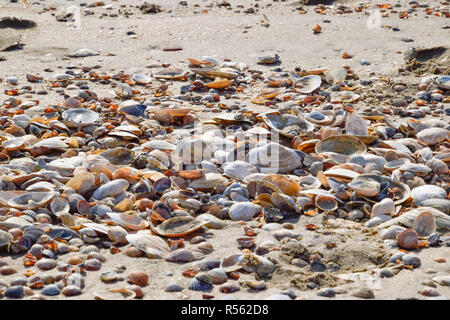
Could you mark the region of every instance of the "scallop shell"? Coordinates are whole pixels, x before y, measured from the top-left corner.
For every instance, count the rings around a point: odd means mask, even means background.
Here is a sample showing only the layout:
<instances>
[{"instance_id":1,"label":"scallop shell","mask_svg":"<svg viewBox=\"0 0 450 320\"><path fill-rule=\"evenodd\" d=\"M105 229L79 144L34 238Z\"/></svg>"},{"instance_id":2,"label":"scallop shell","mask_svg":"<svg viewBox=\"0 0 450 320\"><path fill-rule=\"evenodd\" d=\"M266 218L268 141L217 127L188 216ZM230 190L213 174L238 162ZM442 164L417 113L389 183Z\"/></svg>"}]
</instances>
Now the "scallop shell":
<instances>
[{"instance_id":1,"label":"scallop shell","mask_svg":"<svg viewBox=\"0 0 450 320\"><path fill-rule=\"evenodd\" d=\"M418 249L419 239L417 232L412 229L408 229L399 233L398 233L396 237L399 248L400 247L408 250L413 249Z\"/></svg>"},{"instance_id":2,"label":"scallop shell","mask_svg":"<svg viewBox=\"0 0 450 320\"><path fill-rule=\"evenodd\" d=\"M149 225L149 223L138 216L132 212L130 212L130 214L126 212L121 213L107 212L106 214L116 223L130 230L141 230L146 229Z\"/></svg>"},{"instance_id":3,"label":"scallop shell","mask_svg":"<svg viewBox=\"0 0 450 320\"><path fill-rule=\"evenodd\" d=\"M333 136L323 140L318 143L315 148L316 153L320 154L333 153L341 154L345 155L360 154L365 152L366 148L364 144L359 139L349 135L341 135L337 136Z\"/></svg>"},{"instance_id":4,"label":"scallop shell","mask_svg":"<svg viewBox=\"0 0 450 320\"><path fill-rule=\"evenodd\" d=\"M66 125L70 127L77 127L90 125L97 121L99 118L99 114L96 112L89 109L85 109L79 108L77 109L73 109L67 110L62 113L62 117Z\"/></svg>"},{"instance_id":5,"label":"scallop shell","mask_svg":"<svg viewBox=\"0 0 450 320\"><path fill-rule=\"evenodd\" d=\"M413 223L413 227L412 227L417 233L420 237L426 237L430 235L434 232L436 228L436 224L435 219L432 213L427 211L423 211L425 212L420 213L415 219Z\"/></svg>"},{"instance_id":6,"label":"scallop shell","mask_svg":"<svg viewBox=\"0 0 450 320\"><path fill-rule=\"evenodd\" d=\"M333 211L337 209L338 208L338 204L336 199L334 197L330 196L317 196L315 199L315 203L318 208L325 211Z\"/></svg>"},{"instance_id":7,"label":"scallop shell","mask_svg":"<svg viewBox=\"0 0 450 320\"><path fill-rule=\"evenodd\" d=\"M155 227L151 225L152 230L159 235L167 237L181 237L196 231L200 229L208 223L207 221L201 221L190 216L176 216L165 221L159 225Z\"/></svg>"},{"instance_id":8,"label":"scallop shell","mask_svg":"<svg viewBox=\"0 0 450 320\"><path fill-rule=\"evenodd\" d=\"M169 247L165 241L161 238L157 236L151 235L149 231L145 230L141 230L134 234L129 234L125 237L129 243L142 251L144 251L149 258L164 258L171 252Z\"/></svg>"},{"instance_id":9,"label":"scallop shell","mask_svg":"<svg viewBox=\"0 0 450 320\"><path fill-rule=\"evenodd\" d=\"M281 114L278 112L271 112L261 115L264 122L269 128L278 133L289 138L293 138L300 133L310 132L314 130L314 125L306 120L293 115L285 114Z\"/></svg>"}]
</instances>

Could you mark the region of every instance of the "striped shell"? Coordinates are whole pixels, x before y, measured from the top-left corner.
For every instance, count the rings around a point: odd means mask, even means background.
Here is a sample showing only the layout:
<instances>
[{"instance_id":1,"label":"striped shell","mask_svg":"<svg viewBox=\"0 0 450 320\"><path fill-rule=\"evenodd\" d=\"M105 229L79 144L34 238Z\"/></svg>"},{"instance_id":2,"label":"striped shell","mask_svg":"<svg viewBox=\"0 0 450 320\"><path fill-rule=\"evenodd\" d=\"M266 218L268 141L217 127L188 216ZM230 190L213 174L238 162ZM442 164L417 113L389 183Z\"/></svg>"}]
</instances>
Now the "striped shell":
<instances>
[{"instance_id":1,"label":"striped shell","mask_svg":"<svg viewBox=\"0 0 450 320\"><path fill-rule=\"evenodd\" d=\"M204 241L196 245L193 249L193 250L198 251L204 254L208 254L213 252L214 250L214 249L211 243Z\"/></svg>"},{"instance_id":2,"label":"striped shell","mask_svg":"<svg viewBox=\"0 0 450 320\"><path fill-rule=\"evenodd\" d=\"M190 282L188 288L189 289L195 291L211 291L213 287L213 286L211 283L201 280L196 277L194 277Z\"/></svg>"},{"instance_id":3,"label":"striped shell","mask_svg":"<svg viewBox=\"0 0 450 320\"><path fill-rule=\"evenodd\" d=\"M178 249L168 254L166 258L167 261L179 263L191 262L191 261L195 260L195 257L192 251L188 249Z\"/></svg>"},{"instance_id":4,"label":"striped shell","mask_svg":"<svg viewBox=\"0 0 450 320\"><path fill-rule=\"evenodd\" d=\"M368 288L361 288L351 293L352 296L365 299L374 299L375 297L373 290Z\"/></svg>"},{"instance_id":5,"label":"striped shell","mask_svg":"<svg viewBox=\"0 0 450 320\"><path fill-rule=\"evenodd\" d=\"M123 227L119 226L111 226L108 231L108 237L111 241L116 243L123 244L127 243L126 237L128 234L128 233Z\"/></svg>"},{"instance_id":6,"label":"striped shell","mask_svg":"<svg viewBox=\"0 0 450 320\"><path fill-rule=\"evenodd\" d=\"M213 284L222 284L224 283L228 280L227 275L224 269L220 268L216 268L211 270L210 270L206 273L209 278Z\"/></svg>"},{"instance_id":7,"label":"striped shell","mask_svg":"<svg viewBox=\"0 0 450 320\"><path fill-rule=\"evenodd\" d=\"M146 286L148 283L148 276L145 272L141 271L136 271L138 272L132 272L128 274L127 279L127 280L129 283L137 285L141 287Z\"/></svg>"}]
</instances>

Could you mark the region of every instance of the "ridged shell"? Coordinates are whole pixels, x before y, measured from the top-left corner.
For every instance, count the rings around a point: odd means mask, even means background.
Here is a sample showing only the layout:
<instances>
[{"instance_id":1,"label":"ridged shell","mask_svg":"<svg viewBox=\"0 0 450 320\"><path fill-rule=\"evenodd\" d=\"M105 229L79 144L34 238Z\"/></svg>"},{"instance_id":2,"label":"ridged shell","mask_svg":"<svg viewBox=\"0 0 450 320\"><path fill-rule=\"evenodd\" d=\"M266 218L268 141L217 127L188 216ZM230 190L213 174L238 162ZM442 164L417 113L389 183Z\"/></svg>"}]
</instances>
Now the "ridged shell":
<instances>
[{"instance_id":1,"label":"ridged shell","mask_svg":"<svg viewBox=\"0 0 450 320\"><path fill-rule=\"evenodd\" d=\"M228 280L227 275L224 269L218 268L217 268L207 271L207 275L213 284L222 284L226 282Z\"/></svg>"},{"instance_id":2,"label":"ridged shell","mask_svg":"<svg viewBox=\"0 0 450 320\"><path fill-rule=\"evenodd\" d=\"M416 249L418 248L419 240L417 232L412 229L408 229L399 233L398 233L396 237L399 248L403 248L408 250L412 249Z\"/></svg>"},{"instance_id":3,"label":"ridged shell","mask_svg":"<svg viewBox=\"0 0 450 320\"><path fill-rule=\"evenodd\" d=\"M192 251L188 249L178 249L168 254L165 259L170 262L183 263L190 262L195 260L195 257Z\"/></svg>"},{"instance_id":4,"label":"ridged shell","mask_svg":"<svg viewBox=\"0 0 450 320\"><path fill-rule=\"evenodd\" d=\"M116 243L123 244L127 243L126 237L128 234L127 230L119 226L110 226L108 232L108 237L111 241Z\"/></svg>"},{"instance_id":5,"label":"ridged shell","mask_svg":"<svg viewBox=\"0 0 450 320\"><path fill-rule=\"evenodd\" d=\"M361 288L351 293L352 296L365 299L374 299L375 297L375 295L372 289L366 288Z\"/></svg>"},{"instance_id":6,"label":"ridged shell","mask_svg":"<svg viewBox=\"0 0 450 320\"><path fill-rule=\"evenodd\" d=\"M190 282L188 288L189 289L195 291L200 291L207 292L212 290L213 286L212 284L198 279L195 276Z\"/></svg>"},{"instance_id":7,"label":"ridged shell","mask_svg":"<svg viewBox=\"0 0 450 320\"><path fill-rule=\"evenodd\" d=\"M205 241L196 245L193 249L200 252L204 254L208 254L213 252L214 250L214 249L211 243Z\"/></svg>"},{"instance_id":8,"label":"ridged shell","mask_svg":"<svg viewBox=\"0 0 450 320\"><path fill-rule=\"evenodd\" d=\"M137 285L141 287L146 286L148 283L149 276L143 271L138 271L134 272L128 273L127 280L129 283Z\"/></svg>"}]
</instances>

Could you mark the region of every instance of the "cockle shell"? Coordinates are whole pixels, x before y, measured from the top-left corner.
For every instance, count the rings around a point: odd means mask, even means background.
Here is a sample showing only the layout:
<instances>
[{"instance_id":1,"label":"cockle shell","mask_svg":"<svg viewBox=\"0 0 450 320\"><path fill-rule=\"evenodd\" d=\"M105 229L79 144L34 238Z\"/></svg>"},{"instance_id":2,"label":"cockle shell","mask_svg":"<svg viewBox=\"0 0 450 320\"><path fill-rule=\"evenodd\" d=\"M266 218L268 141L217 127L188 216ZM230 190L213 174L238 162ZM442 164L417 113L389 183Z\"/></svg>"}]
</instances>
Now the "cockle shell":
<instances>
[{"instance_id":1,"label":"cockle shell","mask_svg":"<svg viewBox=\"0 0 450 320\"><path fill-rule=\"evenodd\" d=\"M206 272L207 275L210 279L212 284L222 284L226 282L228 280L227 275L224 269L220 268L216 268Z\"/></svg>"},{"instance_id":2,"label":"cockle shell","mask_svg":"<svg viewBox=\"0 0 450 320\"><path fill-rule=\"evenodd\" d=\"M128 273L127 280L129 283L137 285L141 287L146 286L148 283L149 276L143 271L138 271L134 272Z\"/></svg>"},{"instance_id":3,"label":"cockle shell","mask_svg":"<svg viewBox=\"0 0 450 320\"><path fill-rule=\"evenodd\" d=\"M396 237L399 248L400 247L408 250L413 249L417 249L419 242L419 240L417 232L412 229L408 229L399 233L398 233Z\"/></svg>"}]
</instances>

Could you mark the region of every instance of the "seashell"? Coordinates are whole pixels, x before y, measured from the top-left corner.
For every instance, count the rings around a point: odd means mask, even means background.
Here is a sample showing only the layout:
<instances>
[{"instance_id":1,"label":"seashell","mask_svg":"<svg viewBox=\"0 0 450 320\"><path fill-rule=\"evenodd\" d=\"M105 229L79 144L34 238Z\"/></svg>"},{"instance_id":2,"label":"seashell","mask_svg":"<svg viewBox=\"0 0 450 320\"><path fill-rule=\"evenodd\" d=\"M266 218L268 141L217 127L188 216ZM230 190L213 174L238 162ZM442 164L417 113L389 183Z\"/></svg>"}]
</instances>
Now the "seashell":
<instances>
[{"instance_id":1,"label":"seashell","mask_svg":"<svg viewBox=\"0 0 450 320\"><path fill-rule=\"evenodd\" d=\"M137 272L132 272L128 274L127 279L128 282L135 285L142 287L146 286L148 283L148 275L143 271L135 271Z\"/></svg>"},{"instance_id":2,"label":"seashell","mask_svg":"<svg viewBox=\"0 0 450 320\"><path fill-rule=\"evenodd\" d=\"M84 172L79 174L78 174L72 178L66 183L66 187L71 188L77 193L79 194L83 194L90 190L92 190L95 186L96 179L94 174L88 172Z\"/></svg>"},{"instance_id":3,"label":"seashell","mask_svg":"<svg viewBox=\"0 0 450 320\"><path fill-rule=\"evenodd\" d=\"M232 205L229 210L229 215L231 220L236 221L247 221L254 217L256 215L261 211L261 207L250 202L239 202Z\"/></svg>"},{"instance_id":4,"label":"seashell","mask_svg":"<svg viewBox=\"0 0 450 320\"><path fill-rule=\"evenodd\" d=\"M85 260L84 265L85 269L89 271L96 271L100 269L101 267L101 263L98 259L93 258Z\"/></svg>"},{"instance_id":5,"label":"seashell","mask_svg":"<svg viewBox=\"0 0 450 320\"><path fill-rule=\"evenodd\" d=\"M18 209L25 210L34 210L38 208L46 205L56 195L52 192L34 192L12 191L4 191L0 193L0 202L6 206Z\"/></svg>"},{"instance_id":6,"label":"seashell","mask_svg":"<svg viewBox=\"0 0 450 320\"><path fill-rule=\"evenodd\" d=\"M388 239L396 239L397 234L407 229L403 228L405 227L397 226L393 226L383 231L382 236L382 238L383 240Z\"/></svg>"},{"instance_id":7,"label":"seashell","mask_svg":"<svg viewBox=\"0 0 450 320\"><path fill-rule=\"evenodd\" d=\"M432 169L427 166L422 164L418 164L410 163L408 162L398 168L401 172L409 171L410 172L418 176L424 176L430 173Z\"/></svg>"},{"instance_id":8,"label":"seashell","mask_svg":"<svg viewBox=\"0 0 450 320\"><path fill-rule=\"evenodd\" d=\"M431 212L425 211L424 211L417 216L414 221L413 224L412 228L417 232L418 236L422 237L426 237L430 235L434 232L436 228L436 224L434 216Z\"/></svg>"},{"instance_id":9,"label":"seashell","mask_svg":"<svg viewBox=\"0 0 450 320\"><path fill-rule=\"evenodd\" d=\"M40 269L43 270L50 270L56 267L56 261L52 259L41 258L38 262L37 262L35 266Z\"/></svg>"},{"instance_id":10,"label":"seashell","mask_svg":"<svg viewBox=\"0 0 450 320\"><path fill-rule=\"evenodd\" d=\"M275 271L275 265L269 260L263 257L255 255L251 253L243 255L239 262L243 269L248 272L252 272L256 273L260 277L265 277L271 274Z\"/></svg>"},{"instance_id":11,"label":"seashell","mask_svg":"<svg viewBox=\"0 0 450 320\"><path fill-rule=\"evenodd\" d=\"M316 153L321 155L325 155L328 153L334 153L346 155L358 154L365 153L366 149L365 145L359 139L349 135L340 135L338 136L333 136L323 140L318 143L315 148Z\"/></svg>"},{"instance_id":12,"label":"seashell","mask_svg":"<svg viewBox=\"0 0 450 320\"><path fill-rule=\"evenodd\" d=\"M332 120L332 119L318 111L313 111L306 116L306 119L311 122L317 124L326 124L331 122Z\"/></svg>"},{"instance_id":13,"label":"seashell","mask_svg":"<svg viewBox=\"0 0 450 320\"><path fill-rule=\"evenodd\" d=\"M68 213L70 209L69 203L64 199L60 197L57 197L52 200L50 204L50 208L53 214L57 217L59 217L61 213Z\"/></svg>"},{"instance_id":14,"label":"seashell","mask_svg":"<svg viewBox=\"0 0 450 320\"><path fill-rule=\"evenodd\" d=\"M138 216L132 211L127 212L119 213L109 212L105 213L116 223L130 230L135 230L133 231L146 229L149 225L149 223Z\"/></svg>"},{"instance_id":15,"label":"seashell","mask_svg":"<svg viewBox=\"0 0 450 320\"><path fill-rule=\"evenodd\" d=\"M251 237L239 237L241 238L237 238L236 241L240 247L245 248L250 248L254 246L255 244L255 239Z\"/></svg>"},{"instance_id":16,"label":"seashell","mask_svg":"<svg viewBox=\"0 0 450 320\"><path fill-rule=\"evenodd\" d=\"M396 237L399 248L400 247L408 250L413 249L417 249L419 244L419 240L417 232L412 229L408 229L399 233L398 233Z\"/></svg>"},{"instance_id":17,"label":"seashell","mask_svg":"<svg viewBox=\"0 0 450 320\"><path fill-rule=\"evenodd\" d=\"M221 229L225 227L225 223L220 219L219 219L213 215L208 213L204 213L197 216L197 220L201 221L205 221L208 223L204 225L204 226L209 229Z\"/></svg>"},{"instance_id":18,"label":"seashell","mask_svg":"<svg viewBox=\"0 0 450 320\"><path fill-rule=\"evenodd\" d=\"M217 89L223 89L229 87L232 83L233 82L227 79L219 79L212 82L207 83L204 85L208 88Z\"/></svg>"},{"instance_id":19,"label":"seashell","mask_svg":"<svg viewBox=\"0 0 450 320\"><path fill-rule=\"evenodd\" d=\"M128 234L126 237L127 241L132 245L142 251L144 251L149 258L164 258L170 253L170 249L166 242L162 239L160 237L151 235L148 230L142 230L134 234Z\"/></svg>"},{"instance_id":20,"label":"seashell","mask_svg":"<svg viewBox=\"0 0 450 320\"><path fill-rule=\"evenodd\" d=\"M200 280L198 278L194 277L190 282L187 289L195 291L200 291L207 292L212 290L213 286L211 283Z\"/></svg>"},{"instance_id":21,"label":"seashell","mask_svg":"<svg viewBox=\"0 0 450 320\"><path fill-rule=\"evenodd\" d=\"M411 193L411 196L415 204L418 206L422 205L422 204L425 200L432 199L444 199L447 197L447 193L444 189L434 185L423 185L425 186L420 186L413 189Z\"/></svg>"},{"instance_id":22,"label":"seashell","mask_svg":"<svg viewBox=\"0 0 450 320\"><path fill-rule=\"evenodd\" d=\"M430 168L434 174L440 174L444 175L449 173L449 171L448 167L446 163L438 159L432 159L426 162L426 166Z\"/></svg>"},{"instance_id":23,"label":"seashell","mask_svg":"<svg viewBox=\"0 0 450 320\"><path fill-rule=\"evenodd\" d=\"M279 59L279 55L277 54L276 54L272 56L268 56L258 57L258 64L274 64L280 61Z\"/></svg>"},{"instance_id":24,"label":"seashell","mask_svg":"<svg viewBox=\"0 0 450 320\"><path fill-rule=\"evenodd\" d=\"M384 164L384 168L389 172L391 172L397 169L398 169L402 170L401 168L403 167L403 171L408 170L406 165L410 164L410 160L406 158L400 158L387 162L388 163Z\"/></svg>"},{"instance_id":25,"label":"seashell","mask_svg":"<svg viewBox=\"0 0 450 320\"><path fill-rule=\"evenodd\" d=\"M301 190L308 189L316 189L320 188L321 184L320 180L313 176L309 175L307 176L303 176L298 179L299 181L299 185Z\"/></svg>"},{"instance_id":26,"label":"seashell","mask_svg":"<svg viewBox=\"0 0 450 320\"><path fill-rule=\"evenodd\" d=\"M63 112L62 115L63 120L68 127L78 127L91 125L99 119L99 115L97 112L87 109L78 108L76 109L70 109Z\"/></svg>"},{"instance_id":27,"label":"seashell","mask_svg":"<svg viewBox=\"0 0 450 320\"><path fill-rule=\"evenodd\" d=\"M193 249L200 252L204 254L208 254L213 252L214 250L213 246L208 242L204 241L196 245Z\"/></svg>"},{"instance_id":28,"label":"seashell","mask_svg":"<svg viewBox=\"0 0 450 320\"><path fill-rule=\"evenodd\" d=\"M200 229L208 223L207 221L201 221L197 219L190 216L177 216L171 218L167 220L155 227L151 224L152 231L159 235L167 237L181 237L196 231Z\"/></svg>"},{"instance_id":29,"label":"seashell","mask_svg":"<svg viewBox=\"0 0 450 320\"><path fill-rule=\"evenodd\" d=\"M341 180L345 182L357 178L360 174L354 171L337 167L334 167L324 172L325 177L330 178L336 178L337 180Z\"/></svg>"},{"instance_id":30,"label":"seashell","mask_svg":"<svg viewBox=\"0 0 450 320\"><path fill-rule=\"evenodd\" d=\"M219 287L219 290L220 292L228 294L229 293L233 293L240 290L239 286L235 284L231 283L227 284L225 284Z\"/></svg>"},{"instance_id":31,"label":"seashell","mask_svg":"<svg viewBox=\"0 0 450 320\"><path fill-rule=\"evenodd\" d=\"M286 173L298 168L302 166L302 157L298 154L292 149L283 146L277 143L270 143L263 146L254 148L249 151L248 156L248 162L259 168L260 171L266 173Z\"/></svg>"},{"instance_id":32,"label":"seashell","mask_svg":"<svg viewBox=\"0 0 450 320\"><path fill-rule=\"evenodd\" d=\"M318 208L324 211L333 211L337 209L338 208L338 204L336 199L334 197L328 196L317 196L315 199L315 203Z\"/></svg>"},{"instance_id":33,"label":"seashell","mask_svg":"<svg viewBox=\"0 0 450 320\"><path fill-rule=\"evenodd\" d=\"M210 280L212 284L222 284L226 282L228 280L227 275L224 269L220 268L215 268L206 272L206 274Z\"/></svg>"},{"instance_id":34,"label":"seashell","mask_svg":"<svg viewBox=\"0 0 450 320\"><path fill-rule=\"evenodd\" d=\"M435 80L438 87L439 88L445 90L450 90L450 76L446 75L444 75L436 78L436 80Z\"/></svg>"},{"instance_id":35,"label":"seashell","mask_svg":"<svg viewBox=\"0 0 450 320\"><path fill-rule=\"evenodd\" d=\"M363 196L370 197L376 196L379 192L380 190L380 184L377 182L372 180L358 179L356 178L349 183L348 186L358 194Z\"/></svg>"},{"instance_id":36,"label":"seashell","mask_svg":"<svg viewBox=\"0 0 450 320\"><path fill-rule=\"evenodd\" d=\"M0 267L0 274L6 276L4 275L9 275L17 273L17 270L14 268L10 266L5 265L5 266Z\"/></svg>"},{"instance_id":37,"label":"seashell","mask_svg":"<svg viewBox=\"0 0 450 320\"><path fill-rule=\"evenodd\" d=\"M116 179L101 186L97 189L95 191L92 196L93 199L100 200L107 197L116 196L120 194L124 191L129 187L129 184L127 180L123 179Z\"/></svg>"},{"instance_id":38,"label":"seashell","mask_svg":"<svg viewBox=\"0 0 450 320\"><path fill-rule=\"evenodd\" d=\"M394 215L395 211L395 205L393 200L389 198L386 198L381 201L377 203L372 207L371 218L372 218L378 215L390 215L390 216Z\"/></svg>"},{"instance_id":39,"label":"seashell","mask_svg":"<svg viewBox=\"0 0 450 320\"><path fill-rule=\"evenodd\" d=\"M373 290L368 288L361 288L351 293L352 296L365 299L374 299L375 297Z\"/></svg>"},{"instance_id":40,"label":"seashell","mask_svg":"<svg viewBox=\"0 0 450 320\"><path fill-rule=\"evenodd\" d=\"M105 158L109 161L114 165L129 165L133 159L135 154L132 150L125 148L120 147L112 149L103 152L99 155Z\"/></svg>"},{"instance_id":41,"label":"seashell","mask_svg":"<svg viewBox=\"0 0 450 320\"><path fill-rule=\"evenodd\" d=\"M300 210L297 206L294 200L290 197L286 195L276 192L275 192L271 194L271 198L270 199L274 206L281 210L283 212L291 213L292 212L299 214L300 214Z\"/></svg>"},{"instance_id":42,"label":"seashell","mask_svg":"<svg viewBox=\"0 0 450 320\"><path fill-rule=\"evenodd\" d=\"M280 190L279 192L283 193L290 196L297 196L299 191L301 190L301 189L298 183L288 178L284 175L276 174L270 174L261 179L261 181L267 181L274 185Z\"/></svg>"},{"instance_id":43,"label":"seashell","mask_svg":"<svg viewBox=\"0 0 450 320\"><path fill-rule=\"evenodd\" d=\"M125 249L125 254L130 257L134 258L141 257L143 254L143 252L137 248L133 247L129 247Z\"/></svg>"},{"instance_id":44,"label":"seashell","mask_svg":"<svg viewBox=\"0 0 450 320\"><path fill-rule=\"evenodd\" d=\"M310 132L314 130L314 125L306 120L297 116L286 114L281 114L277 112L269 112L271 113L266 113L261 116L265 124L273 131L289 138L293 138L300 133Z\"/></svg>"},{"instance_id":45,"label":"seashell","mask_svg":"<svg viewBox=\"0 0 450 320\"><path fill-rule=\"evenodd\" d=\"M372 181L376 182L380 184L380 192L375 198L362 196L370 202L374 203L378 202L383 199L380 195L384 197L387 195L382 195L381 191L390 189L391 190L397 190L398 192L393 199L396 206L404 202L410 198L411 194L410 188L407 185L400 182L395 182L389 177L384 176L375 174L362 174L351 181L354 182L360 180L365 180ZM382 189L381 185L385 185Z\"/></svg>"},{"instance_id":46,"label":"seashell","mask_svg":"<svg viewBox=\"0 0 450 320\"><path fill-rule=\"evenodd\" d=\"M191 188L195 190L211 190L218 186L218 185L222 185L226 183L226 178L222 177L222 175L215 173L206 173L204 177L197 179L193 180L189 185L189 188Z\"/></svg>"},{"instance_id":47,"label":"seashell","mask_svg":"<svg viewBox=\"0 0 450 320\"><path fill-rule=\"evenodd\" d=\"M421 142L427 145L435 145L440 143L448 139L448 134L449 136L448 130L441 128L428 128L430 129L425 129L420 131L417 135L417 139Z\"/></svg>"},{"instance_id":48,"label":"seashell","mask_svg":"<svg viewBox=\"0 0 450 320\"><path fill-rule=\"evenodd\" d=\"M25 136L11 138L7 140L3 141L3 145L7 152L8 151L13 151L23 149L30 149L34 144L38 142L38 140L35 136L31 135L23 135Z\"/></svg>"},{"instance_id":49,"label":"seashell","mask_svg":"<svg viewBox=\"0 0 450 320\"><path fill-rule=\"evenodd\" d=\"M225 175L229 176L229 177L237 180L242 181L249 175L255 173L259 172L258 171L254 166L249 163L243 161L237 160L238 161L224 163L222 166Z\"/></svg>"},{"instance_id":50,"label":"seashell","mask_svg":"<svg viewBox=\"0 0 450 320\"><path fill-rule=\"evenodd\" d=\"M302 77L294 76L294 73L291 73L291 77L292 75L294 79L294 85L293 85L296 89L298 91L302 93L310 93L314 91L320 87L322 81L321 80L320 76L316 75L310 75Z\"/></svg>"},{"instance_id":51,"label":"seashell","mask_svg":"<svg viewBox=\"0 0 450 320\"><path fill-rule=\"evenodd\" d=\"M191 261L195 260L195 257L192 251L188 249L178 249L174 251L173 251L166 256L166 261L181 263L191 262Z\"/></svg>"},{"instance_id":52,"label":"seashell","mask_svg":"<svg viewBox=\"0 0 450 320\"><path fill-rule=\"evenodd\" d=\"M366 123L359 115L353 114L351 116L347 117L345 126L346 134L349 135L361 136L365 136L369 135L368 128Z\"/></svg>"},{"instance_id":53,"label":"seashell","mask_svg":"<svg viewBox=\"0 0 450 320\"><path fill-rule=\"evenodd\" d=\"M141 74L135 74L132 76L132 80L139 84L147 84L151 83L152 79L150 76Z\"/></svg>"},{"instance_id":54,"label":"seashell","mask_svg":"<svg viewBox=\"0 0 450 320\"><path fill-rule=\"evenodd\" d=\"M107 233L109 240L110 240L114 243L121 244L126 244L127 242L126 237L128 234L128 233L125 229L120 226L112 226L108 228Z\"/></svg>"}]
</instances>

